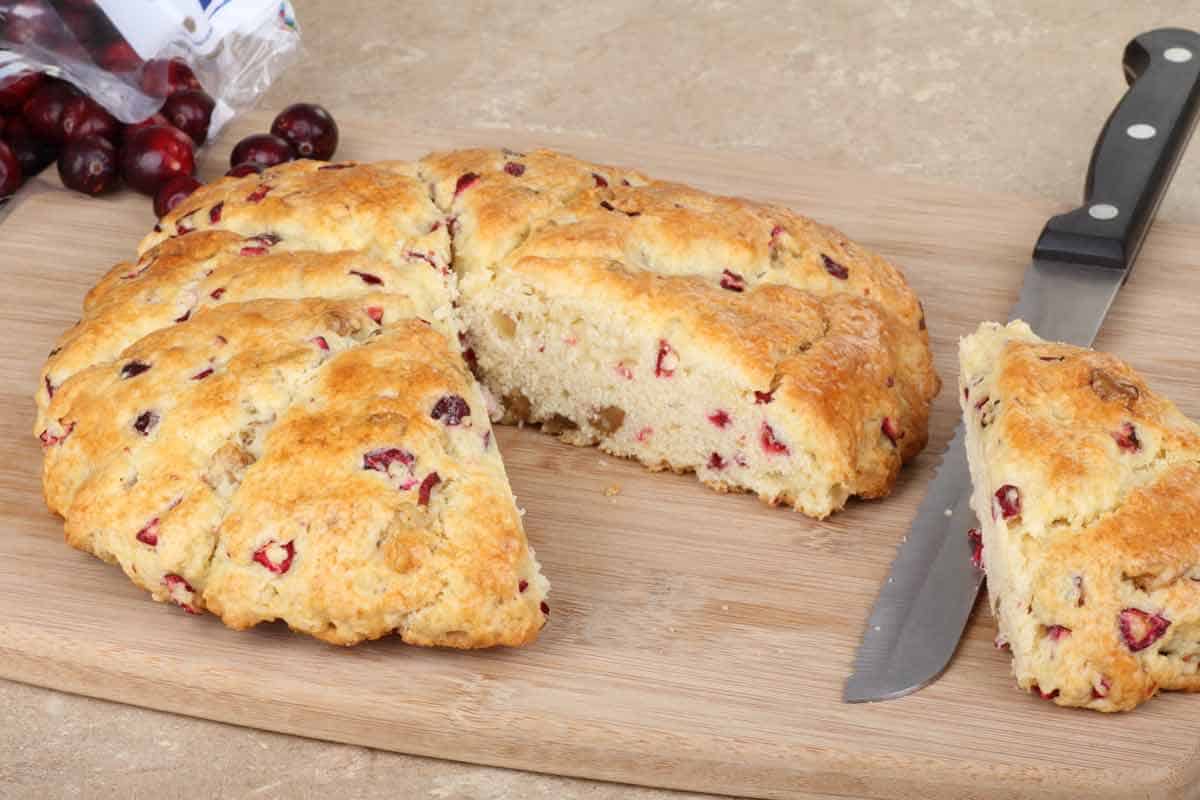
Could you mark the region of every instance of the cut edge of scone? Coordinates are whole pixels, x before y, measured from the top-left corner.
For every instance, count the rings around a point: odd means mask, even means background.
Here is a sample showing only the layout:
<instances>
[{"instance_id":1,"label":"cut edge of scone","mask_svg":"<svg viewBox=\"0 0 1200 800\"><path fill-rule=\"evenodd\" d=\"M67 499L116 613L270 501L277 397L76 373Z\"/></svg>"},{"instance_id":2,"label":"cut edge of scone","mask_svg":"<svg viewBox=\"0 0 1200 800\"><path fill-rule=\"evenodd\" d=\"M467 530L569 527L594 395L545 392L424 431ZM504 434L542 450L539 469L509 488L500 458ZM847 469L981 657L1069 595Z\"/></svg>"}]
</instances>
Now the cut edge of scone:
<instances>
[{"instance_id":1,"label":"cut edge of scone","mask_svg":"<svg viewBox=\"0 0 1200 800\"><path fill-rule=\"evenodd\" d=\"M996 646L1010 650L1017 686L1054 703L1108 712L1130 710L1162 689L1200 691L1200 431L1167 400L1153 393L1134 371L1114 357L1084 348L1044 341L1020 320L1004 325L988 321L960 342L959 390L973 489L971 503L981 526L980 558L987 575L990 604L999 628Z\"/></svg>"}]
</instances>

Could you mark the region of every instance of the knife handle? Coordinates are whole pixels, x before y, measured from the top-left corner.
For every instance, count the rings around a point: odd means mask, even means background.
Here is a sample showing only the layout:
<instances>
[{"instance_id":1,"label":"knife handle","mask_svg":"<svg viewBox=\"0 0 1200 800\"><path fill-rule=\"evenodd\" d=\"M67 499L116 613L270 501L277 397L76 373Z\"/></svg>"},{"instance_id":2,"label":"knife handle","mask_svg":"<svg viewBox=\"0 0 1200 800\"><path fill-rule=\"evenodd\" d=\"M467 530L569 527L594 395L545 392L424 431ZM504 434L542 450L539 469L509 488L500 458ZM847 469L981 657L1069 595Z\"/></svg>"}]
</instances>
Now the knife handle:
<instances>
[{"instance_id":1,"label":"knife handle","mask_svg":"<svg viewBox=\"0 0 1200 800\"><path fill-rule=\"evenodd\" d=\"M1108 119L1093 150L1084 193L1084 206L1050 219L1036 243L1033 257L1130 270L1200 114L1200 34L1185 29L1163 28L1139 35L1127 45L1122 59L1129 88Z\"/></svg>"}]
</instances>

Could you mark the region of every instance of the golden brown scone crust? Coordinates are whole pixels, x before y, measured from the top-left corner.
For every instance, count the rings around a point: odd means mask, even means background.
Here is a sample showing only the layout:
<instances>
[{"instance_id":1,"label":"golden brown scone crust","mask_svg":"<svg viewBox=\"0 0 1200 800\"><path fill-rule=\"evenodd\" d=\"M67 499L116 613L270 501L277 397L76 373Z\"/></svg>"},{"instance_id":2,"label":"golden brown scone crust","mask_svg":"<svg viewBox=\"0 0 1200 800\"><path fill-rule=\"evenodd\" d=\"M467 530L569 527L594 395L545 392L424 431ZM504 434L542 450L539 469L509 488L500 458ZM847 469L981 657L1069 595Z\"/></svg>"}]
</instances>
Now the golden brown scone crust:
<instances>
[{"instance_id":1,"label":"golden brown scone crust","mask_svg":"<svg viewBox=\"0 0 1200 800\"><path fill-rule=\"evenodd\" d=\"M638 172L588 163L544 149L526 153L480 149L431 154L421 162L420 174L433 186L435 200L454 221L454 262L466 303L477 285L514 280L553 297L589 296L599 305L613 304L659 328L679 331L672 347L695 347L736 371L747 390L771 393L776 424L796 428L835 481L862 497L881 497L889 492L903 463L918 454L927 441L929 407L941 384L933 368L922 307L898 270L881 257L849 241L837 231L780 207L710 194L682 185L650 179ZM773 502L794 502L794 497L765 497ZM803 509L820 517L834 509ZM881 433L886 418L893 437Z\"/></svg>"},{"instance_id":2,"label":"golden brown scone crust","mask_svg":"<svg viewBox=\"0 0 1200 800\"><path fill-rule=\"evenodd\" d=\"M1167 399L1153 392L1134 370L1112 355L1040 340L1020 322L1002 326L987 322L962 344L960 394L967 424L973 428L978 446L971 454L977 486L977 512L985 524L983 559L1005 642L1012 650L1019 685L1061 704L1111 711L1131 709L1161 689L1200 690L1200 430Z\"/></svg>"},{"instance_id":3,"label":"golden brown scone crust","mask_svg":"<svg viewBox=\"0 0 1200 800\"><path fill-rule=\"evenodd\" d=\"M87 295L82 322L63 336L43 371L36 426L44 447L44 486L48 507L65 517L68 543L121 566L137 585L192 612L211 611L237 629L280 618L294 629L340 645L397 633L412 644L463 647L517 645L533 640L545 621L546 582L529 550L492 433L484 399L461 358L453 310L448 235L424 188L408 169L360 167L324 171L309 161L266 172L262 183L278 190L258 203L243 202L244 180L226 180L196 192L165 226L202 214L209 224L150 245L136 263L118 265ZM354 210L354 219L335 222L338 207ZM418 246L424 258L405 255ZM306 187L320 185L319 199Z\"/></svg>"}]
</instances>

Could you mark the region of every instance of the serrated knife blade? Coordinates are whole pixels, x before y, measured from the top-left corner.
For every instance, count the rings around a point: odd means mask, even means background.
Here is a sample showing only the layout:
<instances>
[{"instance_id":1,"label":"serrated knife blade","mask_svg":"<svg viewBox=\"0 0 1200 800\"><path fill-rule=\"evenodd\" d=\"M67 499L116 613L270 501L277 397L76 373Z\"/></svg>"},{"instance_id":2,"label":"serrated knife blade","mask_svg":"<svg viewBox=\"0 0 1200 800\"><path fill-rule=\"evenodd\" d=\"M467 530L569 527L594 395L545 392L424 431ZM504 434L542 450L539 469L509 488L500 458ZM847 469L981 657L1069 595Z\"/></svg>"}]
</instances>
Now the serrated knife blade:
<instances>
[{"instance_id":1,"label":"serrated knife blade","mask_svg":"<svg viewBox=\"0 0 1200 800\"><path fill-rule=\"evenodd\" d=\"M1137 36L1125 49L1123 64L1130 88L1107 121L1093 151L1082 208L1051 218L1039 239L1011 318L1025 319L1042 338L1086 346L1092 343L1116 294L1128 276L1163 195L1200 114L1200 34L1182 29L1161 29ZM843 693L845 702L881 701L903 696L932 683L949 665L976 600L985 573L971 563L971 546L965 532L977 524L969 505L971 485L963 443L965 430L959 424L877 597Z\"/></svg>"}]
</instances>

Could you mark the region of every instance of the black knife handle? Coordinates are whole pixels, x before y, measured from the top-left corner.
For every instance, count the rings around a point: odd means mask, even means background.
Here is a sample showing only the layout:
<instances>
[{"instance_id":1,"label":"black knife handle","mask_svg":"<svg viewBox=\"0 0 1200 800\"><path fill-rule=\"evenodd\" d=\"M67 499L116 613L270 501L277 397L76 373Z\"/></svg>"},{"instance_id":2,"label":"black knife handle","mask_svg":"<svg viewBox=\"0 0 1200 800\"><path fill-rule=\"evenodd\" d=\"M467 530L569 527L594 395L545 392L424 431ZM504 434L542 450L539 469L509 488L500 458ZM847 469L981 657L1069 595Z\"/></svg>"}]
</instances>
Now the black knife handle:
<instances>
[{"instance_id":1,"label":"black knife handle","mask_svg":"<svg viewBox=\"0 0 1200 800\"><path fill-rule=\"evenodd\" d=\"M1200 114L1200 34L1185 29L1165 28L1141 34L1128 44L1122 57L1129 89L1109 117L1094 148L1087 176L1083 207L1051 218L1035 245L1034 257L1130 270Z\"/></svg>"}]
</instances>

